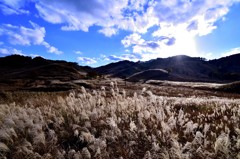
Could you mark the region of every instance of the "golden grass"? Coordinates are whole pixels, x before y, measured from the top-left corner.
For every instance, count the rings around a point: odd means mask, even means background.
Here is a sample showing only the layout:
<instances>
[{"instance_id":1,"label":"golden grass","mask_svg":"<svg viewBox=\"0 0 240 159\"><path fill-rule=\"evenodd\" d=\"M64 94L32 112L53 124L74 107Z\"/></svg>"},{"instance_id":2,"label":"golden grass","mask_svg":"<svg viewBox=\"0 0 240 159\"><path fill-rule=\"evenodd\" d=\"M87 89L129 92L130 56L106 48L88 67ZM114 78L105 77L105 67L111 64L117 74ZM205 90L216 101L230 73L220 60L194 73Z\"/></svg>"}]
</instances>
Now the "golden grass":
<instances>
[{"instance_id":1,"label":"golden grass","mask_svg":"<svg viewBox=\"0 0 240 159\"><path fill-rule=\"evenodd\" d=\"M2 96L6 98L1 100L0 109L0 158L97 158L185 158L240 158L240 99L223 97L190 95L186 96L163 96L152 93L147 87L141 90L137 90L138 93L129 93L118 87L116 83L112 83L110 87L93 90L85 90L84 88L75 91L51 93L41 92L2 92Z\"/></svg>"}]
</instances>

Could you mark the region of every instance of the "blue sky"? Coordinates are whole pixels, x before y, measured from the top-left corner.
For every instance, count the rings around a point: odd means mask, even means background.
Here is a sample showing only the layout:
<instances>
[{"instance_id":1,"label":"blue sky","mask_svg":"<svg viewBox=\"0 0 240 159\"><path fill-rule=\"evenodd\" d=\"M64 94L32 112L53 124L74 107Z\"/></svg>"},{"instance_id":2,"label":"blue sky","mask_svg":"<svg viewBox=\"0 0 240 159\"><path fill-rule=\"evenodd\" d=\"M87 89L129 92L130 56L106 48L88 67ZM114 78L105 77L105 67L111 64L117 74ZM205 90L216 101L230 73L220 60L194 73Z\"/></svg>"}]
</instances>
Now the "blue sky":
<instances>
[{"instance_id":1,"label":"blue sky","mask_svg":"<svg viewBox=\"0 0 240 159\"><path fill-rule=\"evenodd\" d=\"M226 56L240 52L240 0L133 0L0 0L0 57L14 54L18 54L35 57L36 56L41 56L45 58L71 61L79 63L81 65L88 65L94 67L121 60L144 61L160 57L166 57L183 54L195 57L198 56L210 59Z\"/></svg>"}]
</instances>

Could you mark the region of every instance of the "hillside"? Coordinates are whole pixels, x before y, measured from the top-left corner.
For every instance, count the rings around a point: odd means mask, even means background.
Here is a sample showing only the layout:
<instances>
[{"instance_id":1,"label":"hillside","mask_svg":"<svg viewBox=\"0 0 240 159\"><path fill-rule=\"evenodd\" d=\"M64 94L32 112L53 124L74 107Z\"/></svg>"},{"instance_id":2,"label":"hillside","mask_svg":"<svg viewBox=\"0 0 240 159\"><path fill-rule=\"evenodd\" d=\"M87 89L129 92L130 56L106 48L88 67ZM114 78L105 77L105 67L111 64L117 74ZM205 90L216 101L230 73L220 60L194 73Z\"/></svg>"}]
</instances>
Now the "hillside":
<instances>
[{"instance_id":1,"label":"hillside","mask_svg":"<svg viewBox=\"0 0 240 159\"><path fill-rule=\"evenodd\" d=\"M136 82L140 81L138 80L141 79L143 83L144 82L150 79L159 80L171 80L184 81L184 79L175 75L174 75L167 71L162 69L148 69L150 70L146 70L144 71L138 72L128 77L127 80L135 82Z\"/></svg>"},{"instance_id":2,"label":"hillside","mask_svg":"<svg viewBox=\"0 0 240 159\"><path fill-rule=\"evenodd\" d=\"M146 69L145 67L140 64L140 62L135 63L135 62L124 60L125 61L120 61L115 63L111 63L107 65L96 68L95 69L96 72L103 74L109 74L113 76L111 77L116 77L125 78L130 76L134 74L135 73L139 72Z\"/></svg>"},{"instance_id":3,"label":"hillside","mask_svg":"<svg viewBox=\"0 0 240 159\"><path fill-rule=\"evenodd\" d=\"M49 60L39 57L34 58L17 55L13 55L1 58L0 59L0 86L1 90L13 90L18 89L42 91L56 91L69 90L75 88L79 88L80 85L91 87L83 82L79 81L80 80L90 79L99 75L108 75L111 77L118 77L126 80L130 82L145 82L151 80L159 80L197 82L210 82L227 83L236 81L240 81L240 54L234 55L218 59L207 61L205 59L197 57L189 57L184 55L165 58L159 58L144 62L121 61L96 68L86 67L79 66L77 63L63 61Z\"/></svg>"},{"instance_id":4,"label":"hillside","mask_svg":"<svg viewBox=\"0 0 240 159\"><path fill-rule=\"evenodd\" d=\"M135 62L137 63L127 61L123 61L111 64L94 69L102 74L109 74L114 77L124 77L131 81L136 81L136 79L139 81L153 80L162 79L160 80L185 81L212 82L231 82L240 80L240 54L234 55L218 59L206 61L204 58L195 57L191 57L183 55L166 58L159 58L152 60L144 62ZM162 74L160 71L159 74L154 71L154 76L152 71L147 70L160 69L168 71L168 75ZM132 78L133 74L138 74L136 78Z\"/></svg>"},{"instance_id":5,"label":"hillside","mask_svg":"<svg viewBox=\"0 0 240 159\"><path fill-rule=\"evenodd\" d=\"M0 78L0 86L2 90L15 88L32 89L41 89L43 88L49 90L67 90L75 86L67 81L82 79L86 78L87 74L93 70L87 67L82 67L75 63L63 61L59 61L49 60L39 57L34 58L17 55L13 55L1 58L0 59L0 71L1 75Z\"/></svg>"}]
</instances>

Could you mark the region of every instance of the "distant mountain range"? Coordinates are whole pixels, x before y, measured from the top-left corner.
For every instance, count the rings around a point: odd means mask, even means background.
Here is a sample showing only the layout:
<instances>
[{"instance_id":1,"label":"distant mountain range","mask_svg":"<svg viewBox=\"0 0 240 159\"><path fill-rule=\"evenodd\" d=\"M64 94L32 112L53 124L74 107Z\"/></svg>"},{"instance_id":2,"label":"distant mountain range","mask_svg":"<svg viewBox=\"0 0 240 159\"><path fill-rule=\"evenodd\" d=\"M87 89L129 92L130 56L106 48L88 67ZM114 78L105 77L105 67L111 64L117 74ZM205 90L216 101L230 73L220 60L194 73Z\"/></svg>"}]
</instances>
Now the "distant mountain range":
<instances>
[{"instance_id":1,"label":"distant mountain range","mask_svg":"<svg viewBox=\"0 0 240 159\"><path fill-rule=\"evenodd\" d=\"M113 77L118 77L123 78L127 80L136 82L140 81L144 82L148 80L160 80L183 81L211 82L225 82L240 81L240 54L236 54L230 56L208 61L203 58L195 57L191 57L183 55L175 56L167 58L159 58L152 60L144 62L140 62L122 61L110 64L93 69L100 74L109 75Z\"/></svg>"},{"instance_id":2,"label":"distant mountain range","mask_svg":"<svg viewBox=\"0 0 240 159\"><path fill-rule=\"evenodd\" d=\"M81 79L95 78L102 75L107 75L111 77L117 77L134 82L144 82L150 80L160 80L202 82L227 82L240 81L240 54L235 54L235 55L208 61L202 58L196 57L191 57L183 55L166 58L159 58L144 62L140 62L122 61L95 68L79 66L77 63L62 61L49 60L39 57L34 58L17 55L13 55L0 58L0 88L4 89L13 86L18 86L22 88L37 88L41 86L53 89L62 88L70 89L75 86L76 83L68 81L75 81Z\"/></svg>"}]
</instances>

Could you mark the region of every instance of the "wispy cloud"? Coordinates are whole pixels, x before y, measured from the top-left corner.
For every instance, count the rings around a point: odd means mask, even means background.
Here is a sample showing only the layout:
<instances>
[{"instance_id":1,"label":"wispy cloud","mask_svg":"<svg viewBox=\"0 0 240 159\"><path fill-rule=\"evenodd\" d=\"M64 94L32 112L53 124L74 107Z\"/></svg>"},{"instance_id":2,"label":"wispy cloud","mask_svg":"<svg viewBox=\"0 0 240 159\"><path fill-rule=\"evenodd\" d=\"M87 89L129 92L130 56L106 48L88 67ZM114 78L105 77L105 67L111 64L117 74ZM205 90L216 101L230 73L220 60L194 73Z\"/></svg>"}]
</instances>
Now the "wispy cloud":
<instances>
[{"instance_id":1,"label":"wispy cloud","mask_svg":"<svg viewBox=\"0 0 240 159\"><path fill-rule=\"evenodd\" d=\"M155 2L146 0L138 0L140 1L132 0L121 0L117 1L107 0L103 1L95 0L82 1L68 0L59 0L57 4L53 1L43 0L36 3L36 7L39 12L40 17L49 22L55 24L62 24L61 29L66 31L77 30L81 30L87 32L91 26L100 26L99 32L109 37L118 33L118 30L127 30L140 33L146 33L149 28L155 25L157 25L158 19L153 12L153 6Z\"/></svg>"},{"instance_id":2,"label":"wispy cloud","mask_svg":"<svg viewBox=\"0 0 240 159\"><path fill-rule=\"evenodd\" d=\"M152 26L158 26L161 31L161 23L173 24L174 26L185 23L189 26L185 29L195 29L198 35L206 35L216 28L215 23L218 20L223 18L229 12L229 7L240 0L211 1L207 0L195 1L184 1L176 0L172 1L142 0L120 0L116 1L108 0L103 1L95 0L82 1L70 0L58 0L57 3L55 1L43 0L39 1L31 0L33 1L25 0L2 0L1 9L4 13L4 8L13 9L9 13L17 11L15 14L20 13L21 10L27 12L24 8L28 2L34 3L40 17L49 22L55 24L61 24L62 30L77 30L88 31L89 27L95 25L103 28L98 31L108 36L116 34L119 29L131 31L142 34L147 32Z\"/></svg>"},{"instance_id":3,"label":"wispy cloud","mask_svg":"<svg viewBox=\"0 0 240 159\"><path fill-rule=\"evenodd\" d=\"M99 33L101 33L108 37L112 37L111 36L116 34L117 33L117 29L112 27L107 27L105 28L104 28L100 30L99 29Z\"/></svg>"},{"instance_id":4,"label":"wispy cloud","mask_svg":"<svg viewBox=\"0 0 240 159\"><path fill-rule=\"evenodd\" d=\"M112 34L115 23L114 20L122 19L121 10L128 5L128 1L126 0L115 1L109 0L104 1L92 0L85 1L65 0L60 0L56 3L52 1L43 0L35 5L39 12L41 17L45 20L51 23L58 24L68 24L61 27L62 30L77 30L88 31L89 27L95 25L102 26L109 29L104 29L99 32L105 33L108 35Z\"/></svg>"},{"instance_id":5,"label":"wispy cloud","mask_svg":"<svg viewBox=\"0 0 240 159\"><path fill-rule=\"evenodd\" d=\"M240 53L240 47L236 47L238 48L234 48L225 52L221 54L221 58L222 57L228 56Z\"/></svg>"},{"instance_id":6,"label":"wispy cloud","mask_svg":"<svg viewBox=\"0 0 240 159\"><path fill-rule=\"evenodd\" d=\"M48 43L44 41L40 44L42 45L46 48L49 53L53 53L58 55L63 53L63 52L58 50L56 47L52 46Z\"/></svg>"},{"instance_id":7,"label":"wispy cloud","mask_svg":"<svg viewBox=\"0 0 240 159\"><path fill-rule=\"evenodd\" d=\"M4 24L1 26L0 27L0 35L4 35L8 38L8 42L13 45L40 45L44 40L45 34L46 32L44 27L39 27L37 24L30 22L32 26L32 28L28 28L23 26L16 26L9 24Z\"/></svg>"},{"instance_id":8,"label":"wispy cloud","mask_svg":"<svg viewBox=\"0 0 240 159\"><path fill-rule=\"evenodd\" d=\"M61 54L62 52L57 49L56 47L52 46L44 40L46 33L45 28L38 25L37 24L30 21L32 28L28 28L23 26L17 26L9 24L2 24L0 27L0 36L6 36L8 40L9 43L13 45L28 45L26 46L35 45L40 45L45 47L49 53Z\"/></svg>"},{"instance_id":9,"label":"wispy cloud","mask_svg":"<svg viewBox=\"0 0 240 159\"><path fill-rule=\"evenodd\" d=\"M88 31L88 28L94 25L102 27L99 32L109 36L116 34L118 29L128 30L140 33L146 33L148 29L155 25L159 25L162 23L170 23L175 25L184 23L188 23L189 25L193 25L193 20L197 24L196 28L199 34L206 34L217 27L214 25L215 21L224 17L227 13L229 7L237 0L217 1L209 1L205 0L199 1L154 1L142 0L138 1L134 0L122 0L116 1L108 0L104 1L92 0L86 1L64 0L60 0L56 3L52 1L42 0L35 4L39 12L41 17L50 23L67 24L62 26L62 30L79 30Z\"/></svg>"},{"instance_id":10,"label":"wispy cloud","mask_svg":"<svg viewBox=\"0 0 240 159\"><path fill-rule=\"evenodd\" d=\"M45 58L43 56L36 54L30 54L31 57L35 58L36 57L40 57Z\"/></svg>"},{"instance_id":11,"label":"wispy cloud","mask_svg":"<svg viewBox=\"0 0 240 159\"><path fill-rule=\"evenodd\" d=\"M0 10L1 10L3 14L7 15L18 14L16 15L23 14L29 14L31 13L27 10L23 9L23 8L25 5L29 0L28 1L26 0L1 0L0 6Z\"/></svg>"},{"instance_id":12,"label":"wispy cloud","mask_svg":"<svg viewBox=\"0 0 240 159\"><path fill-rule=\"evenodd\" d=\"M81 55L82 53L82 52L78 50L73 52L76 54Z\"/></svg>"},{"instance_id":13,"label":"wispy cloud","mask_svg":"<svg viewBox=\"0 0 240 159\"><path fill-rule=\"evenodd\" d=\"M7 47L4 47L0 48L0 54L2 54L6 56L9 55L20 55L24 56L39 57L37 56L43 57L41 55L33 54L28 55L21 50L15 49L17 48Z\"/></svg>"},{"instance_id":14,"label":"wispy cloud","mask_svg":"<svg viewBox=\"0 0 240 159\"><path fill-rule=\"evenodd\" d=\"M115 55L105 56L107 55L101 55L101 59L104 61L109 61L113 62L125 60L132 61L138 61L140 57L138 57L140 56L136 54L132 54L128 53L129 54L123 54L119 56Z\"/></svg>"},{"instance_id":15,"label":"wispy cloud","mask_svg":"<svg viewBox=\"0 0 240 159\"><path fill-rule=\"evenodd\" d=\"M97 62L94 58L84 57L78 57L77 60L82 64L91 65L97 63Z\"/></svg>"},{"instance_id":16,"label":"wispy cloud","mask_svg":"<svg viewBox=\"0 0 240 159\"><path fill-rule=\"evenodd\" d=\"M25 54L20 50L13 48L8 47L6 48L0 48L0 54L9 55L15 54L20 55L24 55L25 57Z\"/></svg>"}]
</instances>

